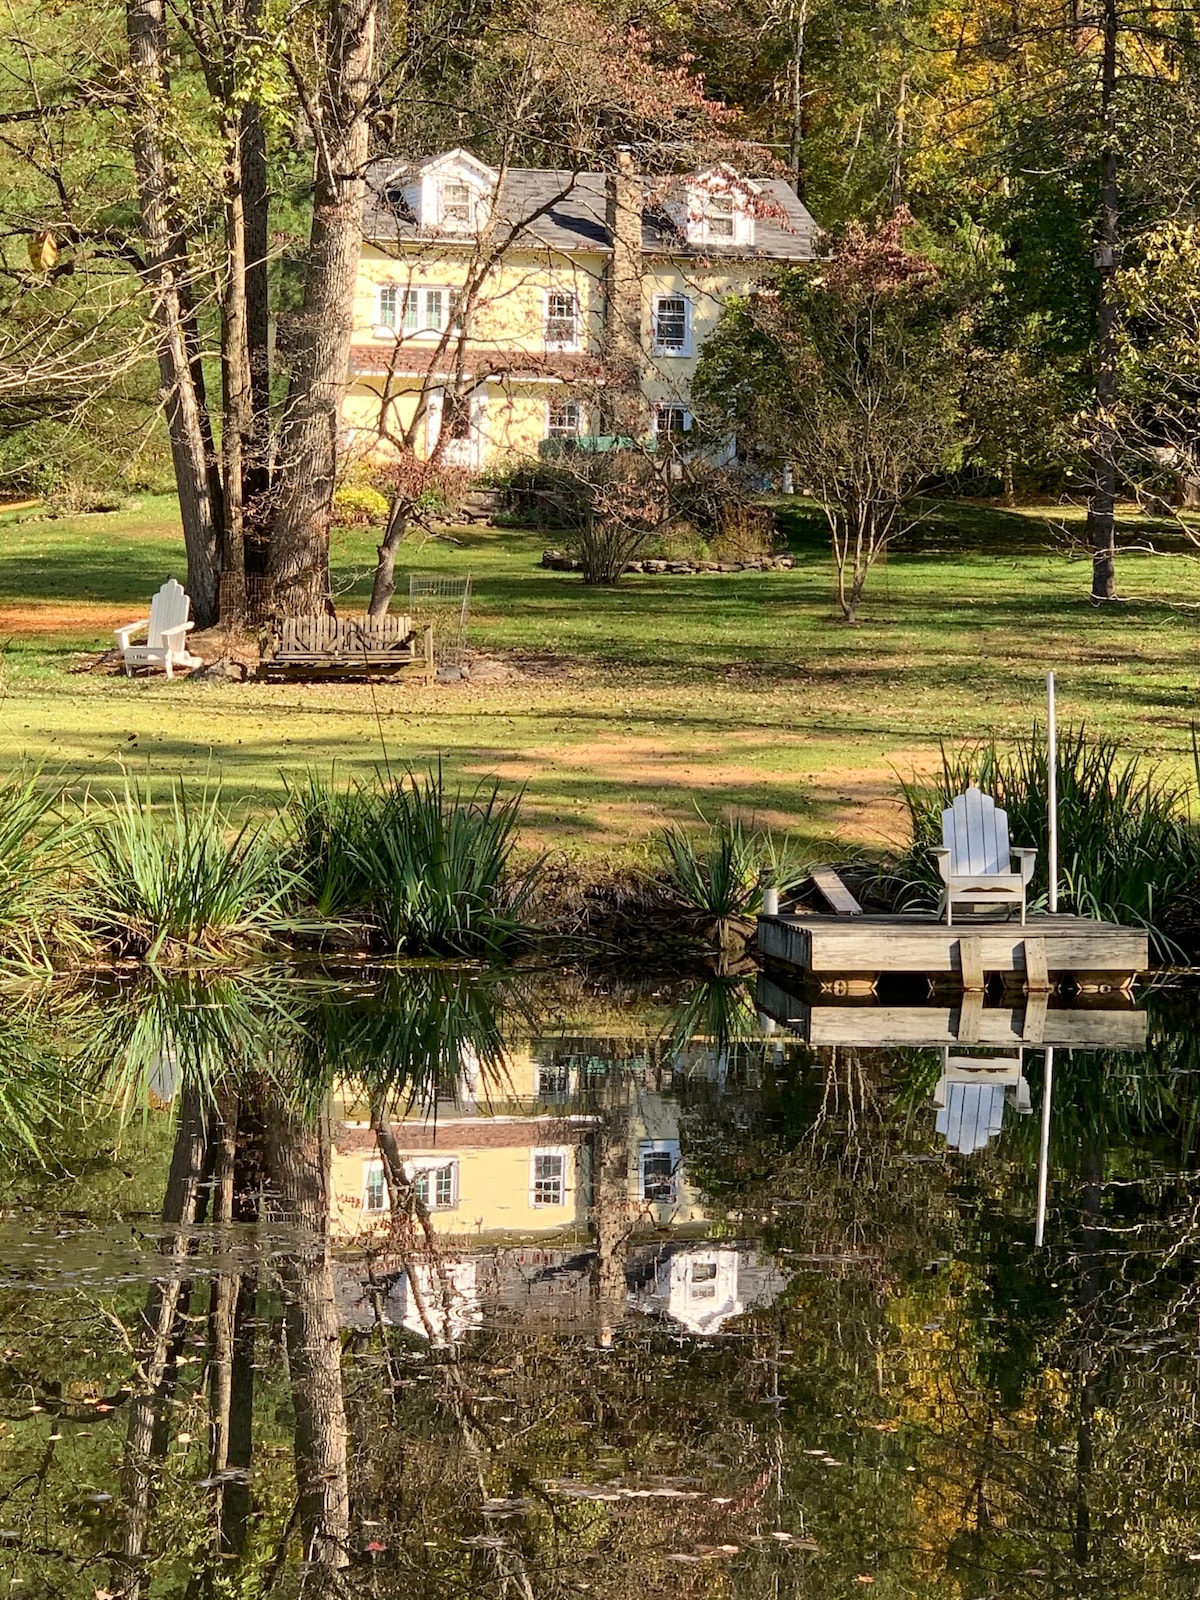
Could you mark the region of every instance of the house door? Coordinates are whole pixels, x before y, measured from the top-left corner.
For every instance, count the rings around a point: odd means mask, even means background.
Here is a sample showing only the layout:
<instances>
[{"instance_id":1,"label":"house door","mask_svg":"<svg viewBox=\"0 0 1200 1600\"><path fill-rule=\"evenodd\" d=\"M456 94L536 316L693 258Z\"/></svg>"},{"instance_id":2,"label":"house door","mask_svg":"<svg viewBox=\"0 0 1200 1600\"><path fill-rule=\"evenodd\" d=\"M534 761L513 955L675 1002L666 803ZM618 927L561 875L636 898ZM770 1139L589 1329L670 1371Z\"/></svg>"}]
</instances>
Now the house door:
<instances>
[{"instance_id":1,"label":"house door","mask_svg":"<svg viewBox=\"0 0 1200 1600\"><path fill-rule=\"evenodd\" d=\"M427 399L427 448L430 455L442 439L442 459L449 465L474 470L483 466L486 450L486 392L482 387L458 398L443 389L431 390Z\"/></svg>"}]
</instances>

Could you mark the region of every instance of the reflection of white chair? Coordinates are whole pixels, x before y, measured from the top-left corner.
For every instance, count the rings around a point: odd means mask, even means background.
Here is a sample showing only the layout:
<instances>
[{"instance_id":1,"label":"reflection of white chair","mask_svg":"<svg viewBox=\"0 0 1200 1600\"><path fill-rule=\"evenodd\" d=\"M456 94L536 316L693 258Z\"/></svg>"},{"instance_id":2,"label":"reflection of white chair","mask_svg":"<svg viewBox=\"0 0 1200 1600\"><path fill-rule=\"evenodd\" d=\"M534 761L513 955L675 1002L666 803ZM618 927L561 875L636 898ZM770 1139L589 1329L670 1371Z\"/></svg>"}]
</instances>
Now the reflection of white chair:
<instances>
[{"instance_id":1,"label":"reflection of white chair","mask_svg":"<svg viewBox=\"0 0 1200 1600\"><path fill-rule=\"evenodd\" d=\"M943 848L933 851L944 886L939 914L943 911L950 926L954 904L1017 906L1024 925L1026 889L1034 870L1037 849L1027 848L1010 852L1007 813L973 784L942 813ZM1011 871L1013 854L1018 858L1019 871Z\"/></svg>"},{"instance_id":2,"label":"reflection of white chair","mask_svg":"<svg viewBox=\"0 0 1200 1600\"><path fill-rule=\"evenodd\" d=\"M1022 1071L1023 1058L1021 1051L1015 1056L976 1057L951 1054L947 1046L943 1051L943 1074L934 1092L933 1100L938 1109L936 1131L945 1137L948 1148L968 1154L983 1147L1001 1131L1005 1099L1010 1097L1018 1113L1025 1116L1031 1109L1029 1089Z\"/></svg>"},{"instance_id":3,"label":"reflection of white chair","mask_svg":"<svg viewBox=\"0 0 1200 1600\"><path fill-rule=\"evenodd\" d=\"M163 669L168 679L172 678L174 666L193 667L202 665L201 658L191 656L186 647L186 635L195 625L189 620L190 600L182 586L174 579L169 579L153 597L149 617L116 629L115 633L124 661L125 671L128 676L134 666L157 666ZM130 636L143 630L147 632L146 643L132 645Z\"/></svg>"}]
</instances>

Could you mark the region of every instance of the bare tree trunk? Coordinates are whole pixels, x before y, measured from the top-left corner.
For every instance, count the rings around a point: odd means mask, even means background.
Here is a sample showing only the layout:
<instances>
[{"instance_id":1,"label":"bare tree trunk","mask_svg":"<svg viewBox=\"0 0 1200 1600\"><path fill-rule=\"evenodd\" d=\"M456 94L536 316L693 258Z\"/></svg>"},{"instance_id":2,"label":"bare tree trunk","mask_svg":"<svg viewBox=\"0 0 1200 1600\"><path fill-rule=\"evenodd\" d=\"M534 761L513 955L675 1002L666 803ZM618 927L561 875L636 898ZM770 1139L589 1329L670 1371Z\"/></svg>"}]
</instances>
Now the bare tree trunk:
<instances>
[{"instance_id":1,"label":"bare tree trunk","mask_svg":"<svg viewBox=\"0 0 1200 1600\"><path fill-rule=\"evenodd\" d=\"M399 498L393 501L383 539L377 549L377 563L367 615L372 620L380 620L387 614L395 589L395 566L398 553L408 528L408 510L406 502Z\"/></svg>"},{"instance_id":2,"label":"bare tree trunk","mask_svg":"<svg viewBox=\"0 0 1200 1600\"><path fill-rule=\"evenodd\" d=\"M600 1348L611 1348L617 1328L626 1315L626 1258L634 1221L628 1197L628 1111L625 1105L607 1107L592 1140L592 1215L597 1254L593 1285L596 1299L597 1343Z\"/></svg>"},{"instance_id":3,"label":"bare tree trunk","mask_svg":"<svg viewBox=\"0 0 1200 1600\"><path fill-rule=\"evenodd\" d=\"M161 110L167 99L165 0L126 0L126 26L133 90L139 101L133 152L138 178L142 231L146 242L147 281L154 298L154 316L160 330L159 359L161 389L165 404L188 563L187 583L197 627L206 628L217 620L221 515L219 481L214 481L205 406L197 383L188 341L187 254L173 215L174 178L165 144Z\"/></svg>"},{"instance_id":4,"label":"bare tree trunk","mask_svg":"<svg viewBox=\"0 0 1200 1600\"><path fill-rule=\"evenodd\" d=\"M226 625L240 626L244 621L246 602L245 577L244 508L245 461L254 434L247 318L247 244L240 114L231 111L226 117L224 130L227 156L227 188L225 214L227 263L222 306L222 342L224 503L221 587L221 616Z\"/></svg>"},{"instance_id":5,"label":"bare tree trunk","mask_svg":"<svg viewBox=\"0 0 1200 1600\"><path fill-rule=\"evenodd\" d=\"M809 0L799 0L795 17L792 55L789 67L790 111L789 162L793 176L793 186L796 194L802 201L805 195L807 174L805 145L807 129L805 107L805 50Z\"/></svg>"},{"instance_id":6,"label":"bare tree trunk","mask_svg":"<svg viewBox=\"0 0 1200 1600\"><path fill-rule=\"evenodd\" d=\"M121 1478L124 1519L119 1557L114 1565L113 1588L125 1600L137 1600L142 1588L142 1567L154 1498L156 1462L164 1456L167 1441L163 1426L165 1406L175 1383L174 1348L181 1320L186 1314L190 1285L190 1241L187 1230L198 1220L203 1202L203 1172L206 1144L205 1120L198 1090L186 1089L183 1096L162 1214L163 1229L157 1249L164 1260L162 1273L149 1289L139 1338L135 1390L130 1406Z\"/></svg>"},{"instance_id":7,"label":"bare tree trunk","mask_svg":"<svg viewBox=\"0 0 1200 1600\"><path fill-rule=\"evenodd\" d=\"M341 1348L329 1240L329 1130L326 1114L311 1126L281 1108L268 1109L266 1152L271 1220L285 1228L293 1244L276 1260L285 1303L285 1323L295 1427L295 1462L301 1531L318 1593L329 1589L349 1560L349 1502L346 1422L341 1379Z\"/></svg>"},{"instance_id":8,"label":"bare tree trunk","mask_svg":"<svg viewBox=\"0 0 1200 1600\"><path fill-rule=\"evenodd\" d=\"M269 189L265 130L260 107L249 99L241 110L240 144L242 201L245 220L245 284L246 330L252 417L251 443L243 458L244 556L246 575L262 578L266 573L270 510L270 326L268 266L269 230ZM249 0L246 9L246 33L251 37L257 32L262 0Z\"/></svg>"},{"instance_id":9,"label":"bare tree trunk","mask_svg":"<svg viewBox=\"0 0 1200 1600\"><path fill-rule=\"evenodd\" d=\"M1095 393L1096 403L1095 433L1091 453L1092 488L1089 502L1088 521L1093 551L1092 602L1097 603L1115 600L1115 552L1116 446L1115 409L1117 394L1117 309L1112 286L1118 258L1119 232L1115 106L1118 32L1117 0L1104 0L1101 104L1103 143L1101 158L1101 220L1096 255L1098 275L1098 316Z\"/></svg>"},{"instance_id":10,"label":"bare tree trunk","mask_svg":"<svg viewBox=\"0 0 1200 1600\"><path fill-rule=\"evenodd\" d=\"M324 611L329 605L329 529L336 464L340 407L348 375L355 284L361 247L365 163L368 155L368 104L372 88L376 0L331 0L320 82L310 108L317 146L313 214L306 281L277 463L278 494L272 525L269 564L275 610L282 616Z\"/></svg>"}]
</instances>

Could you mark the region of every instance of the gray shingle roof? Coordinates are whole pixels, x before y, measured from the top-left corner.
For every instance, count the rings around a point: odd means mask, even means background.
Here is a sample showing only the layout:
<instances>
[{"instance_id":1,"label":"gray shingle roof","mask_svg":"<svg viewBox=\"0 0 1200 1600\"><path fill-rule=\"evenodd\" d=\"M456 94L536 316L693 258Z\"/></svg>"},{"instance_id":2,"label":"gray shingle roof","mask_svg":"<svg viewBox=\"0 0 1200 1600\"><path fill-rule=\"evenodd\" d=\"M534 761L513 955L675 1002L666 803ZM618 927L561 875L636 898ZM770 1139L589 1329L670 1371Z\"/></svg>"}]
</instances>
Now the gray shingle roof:
<instances>
[{"instance_id":1,"label":"gray shingle roof","mask_svg":"<svg viewBox=\"0 0 1200 1600\"><path fill-rule=\"evenodd\" d=\"M598 172L571 172L551 169L510 169L505 176L496 212L500 225L515 228L513 246L567 252L609 253L612 244L605 220L605 174ZM815 221L783 179L758 180L754 246L693 246L685 242L656 204L667 180L642 178L647 200L643 220L643 249L650 254L741 259L810 260L814 255ZM381 157L368 167L364 230L367 239L375 242L433 240L446 241L447 236L421 231L401 204L391 202L386 195L414 176L418 165Z\"/></svg>"}]
</instances>

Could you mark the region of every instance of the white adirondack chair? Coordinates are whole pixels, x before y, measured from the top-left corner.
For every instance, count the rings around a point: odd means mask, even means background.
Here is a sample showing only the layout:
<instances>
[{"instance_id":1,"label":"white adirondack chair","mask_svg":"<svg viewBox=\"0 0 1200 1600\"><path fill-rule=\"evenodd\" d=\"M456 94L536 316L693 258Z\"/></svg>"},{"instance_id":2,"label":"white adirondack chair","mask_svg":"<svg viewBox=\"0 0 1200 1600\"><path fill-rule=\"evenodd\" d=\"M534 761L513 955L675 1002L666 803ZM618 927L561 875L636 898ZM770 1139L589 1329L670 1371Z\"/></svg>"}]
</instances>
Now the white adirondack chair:
<instances>
[{"instance_id":1,"label":"white adirondack chair","mask_svg":"<svg viewBox=\"0 0 1200 1600\"><path fill-rule=\"evenodd\" d=\"M952 925L954 904L1019 906L1022 925L1026 919L1026 889L1032 877L1037 852L1034 847L1010 851L1006 811L997 807L994 800L972 785L942 813L943 848L933 851L944 886L939 915L944 911L947 924ZM1012 855L1018 858L1018 872L1012 872Z\"/></svg>"},{"instance_id":2,"label":"white adirondack chair","mask_svg":"<svg viewBox=\"0 0 1200 1600\"><path fill-rule=\"evenodd\" d=\"M936 1131L946 1137L947 1147L968 1155L983 1147L1001 1131L1006 1097L1020 1116L1031 1112L1029 1089L1023 1074L1023 1055L982 1058L953 1054L949 1048L943 1048L943 1075L934 1092L933 1102L937 1110Z\"/></svg>"},{"instance_id":3,"label":"white adirondack chair","mask_svg":"<svg viewBox=\"0 0 1200 1600\"><path fill-rule=\"evenodd\" d=\"M168 679L172 679L174 666L195 667L202 664L201 658L191 655L186 648L186 635L195 625L189 620L190 600L182 586L174 579L169 579L153 597L149 617L114 630L123 657L126 675L130 675L135 666L162 666ZM131 643L131 635L147 629L146 642L138 644Z\"/></svg>"}]
</instances>

